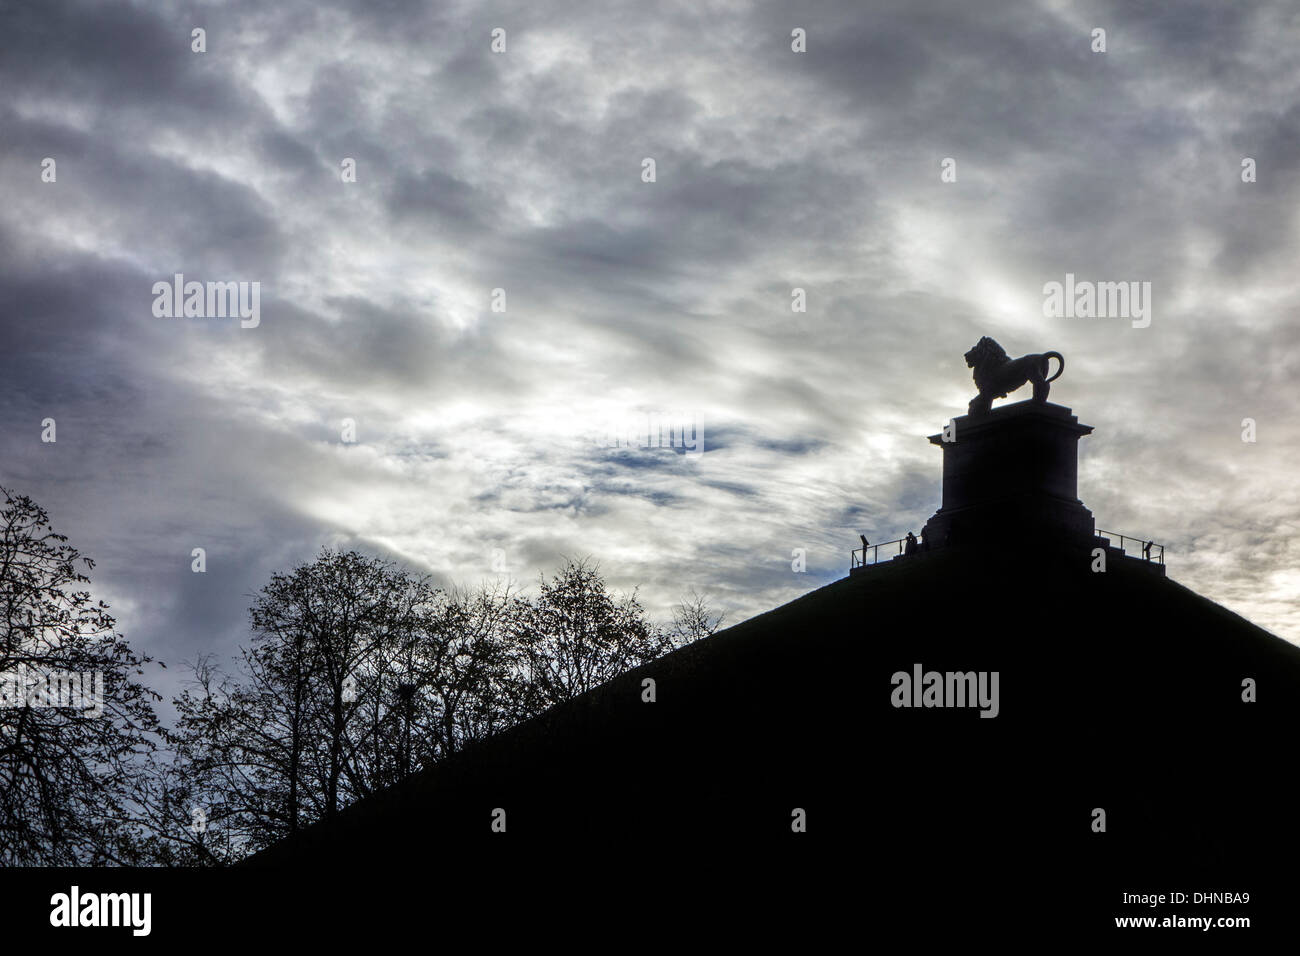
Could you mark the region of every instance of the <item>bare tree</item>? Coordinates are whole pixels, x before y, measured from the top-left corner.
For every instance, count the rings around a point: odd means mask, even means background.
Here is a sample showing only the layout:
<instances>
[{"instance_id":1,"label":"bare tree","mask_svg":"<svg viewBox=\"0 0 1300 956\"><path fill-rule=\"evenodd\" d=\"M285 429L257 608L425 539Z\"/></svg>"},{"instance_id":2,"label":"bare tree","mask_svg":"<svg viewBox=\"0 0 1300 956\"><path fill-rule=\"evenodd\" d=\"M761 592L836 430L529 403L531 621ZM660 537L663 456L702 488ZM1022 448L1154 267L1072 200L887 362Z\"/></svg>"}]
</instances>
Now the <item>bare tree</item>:
<instances>
[{"instance_id":1,"label":"bare tree","mask_svg":"<svg viewBox=\"0 0 1300 956\"><path fill-rule=\"evenodd\" d=\"M159 727L152 705L160 697L135 679L151 657L136 654L118 634L105 602L92 600L85 572L95 566L52 529L48 514L30 498L0 489L0 695L0 865L76 865L139 862L143 830L137 811L139 773L157 747Z\"/></svg>"},{"instance_id":2,"label":"bare tree","mask_svg":"<svg viewBox=\"0 0 1300 956\"><path fill-rule=\"evenodd\" d=\"M169 735L179 760L165 771L155 801L159 830L175 844L186 846L203 862L225 862L273 843L324 814L323 793L311 771L314 765L309 756L319 741L312 698L314 670L303 642L291 642L286 646L258 646L242 651L240 679L224 674L207 659L196 661L192 683L174 702L178 715L177 729ZM217 853L212 843L225 847L226 853ZM215 856L208 861L203 848Z\"/></svg>"},{"instance_id":3,"label":"bare tree","mask_svg":"<svg viewBox=\"0 0 1300 956\"><path fill-rule=\"evenodd\" d=\"M508 587L491 586L475 591L457 590L450 596L444 618L423 645L423 678L440 722L436 734L441 754L451 754L466 744L489 736L518 717L514 706L518 693L511 652L510 613L514 599Z\"/></svg>"},{"instance_id":4,"label":"bare tree","mask_svg":"<svg viewBox=\"0 0 1300 956\"><path fill-rule=\"evenodd\" d=\"M409 704L389 667L393 649L408 646L438 594L430 585L390 562L358 553L324 550L316 559L286 574L275 574L250 609L254 640L243 653L240 679L218 676L209 668L197 668L195 685L175 701L180 716L175 739L190 768L189 787L223 810L213 821L224 819L250 848L261 847L319 818L329 818L349 802L399 778L390 729Z\"/></svg>"},{"instance_id":5,"label":"bare tree","mask_svg":"<svg viewBox=\"0 0 1300 956\"><path fill-rule=\"evenodd\" d=\"M542 580L536 599L515 601L513 624L526 710L535 713L594 688L629 669L656 658L672 649L671 635L649 623L635 593L619 597L610 594L596 566L570 559L551 581Z\"/></svg>"},{"instance_id":6,"label":"bare tree","mask_svg":"<svg viewBox=\"0 0 1300 956\"><path fill-rule=\"evenodd\" d=\"M508 725L518 714L515 705L518 695L510 644L510 614L513 598L508 588L492 586L475 591L429 592L416 612L416 624L399 638L377 644L365 678L359 686L367 712L368 737L367 758L377 764L387 758L388 783L456 751L469 742L481 739Z\"/></svg>"},{"instance_id":7,"label":"bare tree","mask_svg":"<svg viewBox=\"0 0 1300 956\"><path fill-rule=\"evenodd\" d=\"M704 596L694 589L688 594L683 596L673 611L673 620L667 628L675 646L680 646L710 636L717 631L725 619L725 613L714 613Z\"/></svg>"}]
</instances>

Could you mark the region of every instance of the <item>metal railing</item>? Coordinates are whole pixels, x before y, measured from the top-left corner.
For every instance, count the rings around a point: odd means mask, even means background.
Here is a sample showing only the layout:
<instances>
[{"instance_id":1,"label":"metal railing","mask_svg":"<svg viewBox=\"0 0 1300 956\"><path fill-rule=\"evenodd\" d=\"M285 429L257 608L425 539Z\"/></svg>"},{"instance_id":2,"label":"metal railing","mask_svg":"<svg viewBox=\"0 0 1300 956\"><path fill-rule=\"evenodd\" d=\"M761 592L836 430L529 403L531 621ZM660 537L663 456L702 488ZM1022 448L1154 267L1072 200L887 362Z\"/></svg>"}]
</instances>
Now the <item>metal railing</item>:
<instances>
[{"instance_id":1,"label":"metal railing","mask_svg":"<svg viewBox=\"0 0 1300 956\"><path fill-rule=\"evenodd\" d=\"M869 544L864 548L852 549L850 570L879 563L879 553L881 549L886 549L886 561L905 553L907 539L906 537L877 544ZM1097 536L1119 541L1119 550L1125 551L1125 542L1136 543L1140 546L1143 559L1164 565L1164 546L1150 540L1098 529L1094 532ZM929 549L922 540L918 539L917 549L918 553Z\"/></svg>"},{"instance_id":2,"label":"metal railing","mask_svg":"<svg viewBox=\"0 0 1300 956\"><path fill-rule=\"evenodd\" d=\"M1103 530L1098 528L1095 532L1097 536L1113 540L1119 538L1119 550L1124 551L1124 541L1136 542L1141 546L1142 556L1144 560L1157 562L1164 566L1164 546L1150 540Z\"/></svg>"},{"instance_id":3,"label":"metal railing","mask_svg":"<svg viewBox=\"0 0 1300 956\"><path fill-rule=\"evenodd\" d=\"M893 556L902 555L905 550L906 537L878 544L869 544L864 548L854 549L851 554L851 569L875 564L879 562L879 549L886 548L886 560L890 559L890 546L898 545ZM871 560L867 562L867 552L871 553Z\"/></svg>"}]
</instances>

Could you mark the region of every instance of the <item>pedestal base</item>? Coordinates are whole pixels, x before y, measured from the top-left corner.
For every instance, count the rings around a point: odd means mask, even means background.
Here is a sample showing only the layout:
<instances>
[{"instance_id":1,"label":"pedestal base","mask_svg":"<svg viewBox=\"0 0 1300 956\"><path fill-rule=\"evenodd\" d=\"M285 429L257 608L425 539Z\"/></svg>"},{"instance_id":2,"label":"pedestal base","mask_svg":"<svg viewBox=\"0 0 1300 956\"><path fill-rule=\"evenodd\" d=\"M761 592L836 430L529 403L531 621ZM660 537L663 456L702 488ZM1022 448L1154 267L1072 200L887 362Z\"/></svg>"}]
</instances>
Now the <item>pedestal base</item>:
<instances>
[{"instance_id":1,"label":"pedestal base","mask_svg":"<svg viewBox=\"0 0 1300 956\"><path fill-rule=\"evenodd\" d=\"M946 441L944 433L928 437L944 451L942 506L923 528L926 540L935 546L975 542L1028 544L1043 536L1085 543L1094 537L1094 517L1077 497L1077 441L1092 430L1063 406L1029 400L993 409L987 416L955 418Z\"/></svg>"}]
</instances>

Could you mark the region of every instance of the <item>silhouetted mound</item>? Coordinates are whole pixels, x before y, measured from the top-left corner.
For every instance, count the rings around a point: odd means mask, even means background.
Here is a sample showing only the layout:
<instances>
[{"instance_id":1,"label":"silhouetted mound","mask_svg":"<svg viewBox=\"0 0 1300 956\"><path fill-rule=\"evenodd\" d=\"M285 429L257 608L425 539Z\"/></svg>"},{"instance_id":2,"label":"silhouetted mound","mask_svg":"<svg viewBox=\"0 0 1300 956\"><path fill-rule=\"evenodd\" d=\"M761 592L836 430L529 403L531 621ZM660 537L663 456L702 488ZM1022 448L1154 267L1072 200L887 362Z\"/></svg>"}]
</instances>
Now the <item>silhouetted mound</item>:
<instances>
[{"instance_id":1,"label":"silhouetted mound","mask_svg":"<svg viewBox=\"0 0 1300 956\"><path fill-rule=\"evenodd\" d=\"M601 866L636 845L689 871L693 858L726 847L796 854L819 866L835 864L986 893L1010 876L1007 892L1038 897L1044 880L1060 891L1111 862L1135 888L1175 874L1183 886L1191 864L1218 883L1293 856L1298 831L1287 804L1300 688L1300 650L1142 566L1120 561L1095 574L1087 552L1008 553L956 547L882 564L667 656L453 758L259 855L256 863L325 866L364 872L399 860L441 859L514 845L561 848ZM979 707L895 707L893 674L923 671L999 673L997 717L980 717ZM1094 807L1106 810L1106 833L1092 832ZM1259 685L1256 703L1241 699L1246 677ZM495 808L505 809L506 833L490 830ZM806 812L807 833L792 832L794 809ZM655 680L656 702L643 702L643 678Z\"/></svg>"},{"instance_id":2,"label":"silhouetted mound","mask_svg":"<svg viewBox=\"0 0 1300 956\"><path fill-rule=\"evenodd\" d=\"M470 860L507 861L540 882L566 865L623 875L635 864L642 876L680 887L738 879L780 879L850 894L891 919L922 915L989 920L1039 922L1120 915L1120 891L1259 889L1266 876L1292 869L1300 831L1290 807L1300 684L1300 650L1130 558L1111 553L1105 572L1094 571L1094 539L1062 537L1004 550L975 540L883 562L625 675L431 769L257 856L253 864L321 867L358 876L402 865L453 867ZM925 706L926 672L960 675L930 694L950 706ZM505 811L506 833L491 830L497 808ZM1242 700L1245 680L1255 681L1257 701ZM654 679L656 701L643 701L646 678ZM921 676L920 687L900 687L902 675ZM1095 832L1098 808L1105 812L1105 832Z\"/></svg>"}]
</instances>

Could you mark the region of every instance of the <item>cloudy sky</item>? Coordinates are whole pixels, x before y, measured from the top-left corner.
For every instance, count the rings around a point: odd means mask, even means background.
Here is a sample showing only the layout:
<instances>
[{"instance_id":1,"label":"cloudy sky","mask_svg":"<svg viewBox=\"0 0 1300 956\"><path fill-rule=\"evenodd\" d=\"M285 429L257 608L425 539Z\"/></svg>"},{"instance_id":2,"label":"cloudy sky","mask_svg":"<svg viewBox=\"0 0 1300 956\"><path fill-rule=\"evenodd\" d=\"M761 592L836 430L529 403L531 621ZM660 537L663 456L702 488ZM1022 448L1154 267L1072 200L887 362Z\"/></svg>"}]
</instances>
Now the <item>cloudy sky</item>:
<instances>
[{"instance_id":1,"label":"cloudy sky","mask_svg":"<svg viewBox=\"0 0 1300 956\"><path fill-rule=\"evenodd\" d=\"M694 587L736 622L844 575L859 532L881 541L918 528L939 504L940 452L925 440L974 395L961 355L985 333L1015 354L1056 348L1068 362L1051 395L1097 429L1081 443L1080 493L1102 526L1166 543L1171 576L1291 640L1300 642L1300 494L1297 490L1300 252L1300 9L1290 3L855 3L289 2L212 4L40 2L4 5L0 44L0 485L33 495L97 567L92 580L133 644L170 662L210 653L227 660L247 635L247 605L262 583L332 544L393 556L450 583L535 579L568 555L593 557L617 589L635 588L656 617ZM1151 325L1122 318L1044 317L1043 286L1069 273L1082 280L1151 282ZM260 321L154 316L154 283L186 280L260 282ZM606 426L643 415L698 424L705 453L602 447ZM191 573L192 548L206 548L207 573ZM1242 419L1256 420L1257 442L1242 441ZM206 53L192 52L194 27L206 30ZM45 418L56 419L57 442L41 441ZM791 311L794 288L805 289L807 312ZM791 50L794 29L806 30L806 53ZM792 571L794 549L806 549L807 571Z\"/></svg>"}]
</instances>

